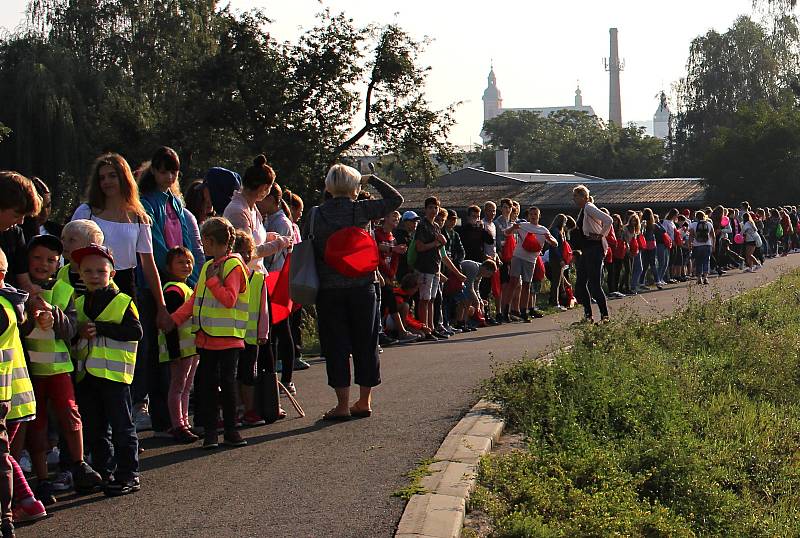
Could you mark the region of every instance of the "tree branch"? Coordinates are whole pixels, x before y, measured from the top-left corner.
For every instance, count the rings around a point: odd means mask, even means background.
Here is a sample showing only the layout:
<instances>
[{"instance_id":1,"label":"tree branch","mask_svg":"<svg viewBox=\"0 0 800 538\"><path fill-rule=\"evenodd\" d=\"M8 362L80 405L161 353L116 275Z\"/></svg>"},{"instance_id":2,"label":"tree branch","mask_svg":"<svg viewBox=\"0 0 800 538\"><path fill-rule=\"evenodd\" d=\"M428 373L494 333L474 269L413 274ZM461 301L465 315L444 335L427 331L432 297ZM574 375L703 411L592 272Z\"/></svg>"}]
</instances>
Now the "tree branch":
<instances>
[{"instance_id":1,"label":"tree branch","mask_svg":"<svg viewBox=\"0 0 800 538\"><path fill-rule=\"evenodd\" d=\"M374 78L370 82L367 89L365 101L364 126L357 132L349 138L340 144L333 150L329 160L329 166L335 163L335 162L342 153L354 145L376 125L371 120L371 105L372 95L376 82Z\"/></svg>"}]
</instances>

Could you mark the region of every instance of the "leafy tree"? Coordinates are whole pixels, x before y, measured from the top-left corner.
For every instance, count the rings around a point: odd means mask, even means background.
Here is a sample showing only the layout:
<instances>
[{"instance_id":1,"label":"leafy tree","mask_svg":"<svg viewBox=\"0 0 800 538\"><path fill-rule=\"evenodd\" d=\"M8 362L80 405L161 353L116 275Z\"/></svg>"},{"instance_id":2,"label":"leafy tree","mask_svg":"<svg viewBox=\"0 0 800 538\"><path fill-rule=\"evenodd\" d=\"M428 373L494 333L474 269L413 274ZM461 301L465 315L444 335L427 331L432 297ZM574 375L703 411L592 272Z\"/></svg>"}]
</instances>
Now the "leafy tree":
<instances>
[{"instance_id":1,"label":"leafy tree","mask_svg":"<svg viewBox=\"0 0 800 538\"><path fill-rule=\"evenodd\" d=\"M644 135L644 129L633 126L622 127L611 124L606 125L600 120L583 112L563 110L542 118L538 113L529 111L510 111L486 122L484 129L490 135L492 142L490 147L483 151L481 156L487 169L494 169L494 149L498 147L508 148L510 152L510 166L512 170L523 172L538 170L547 173L561 173L578 171L602 177L634 177L647 178L661 176L664 171L664 148L662 140Z\"/></svg>"},{"instance_id":2,"label":"leafy tree","mask_svg":"<svg viewBox=\"0 0 800 538\"><path fill-rule=\"evenodd\" d=\"M196 177L215 164L241 170L255 154L266 152L282 183L308 196L319 190L326 167L369 143L376 154L392 154L410 179L430 181L438 173L429 156L432 152L448 160L453 151L446 139L453 122L452 109L434 110L423 97L427 68L420 65L419 55L426 42L417 41L396 25L360 27L344 14L320 13L316 24L294 43L278 43L268 32L270 21L262 11L236 13L212 0L34 0L29 4L29 28L0 42L0 98L4 99L0 119L14 131L8 141L0 147L0 165L53 180L60 176L82 179L93 156L108 150L122 152L135 167L162 144L173 146L181 155L184 177Z\"/></svg>"}]
</instances>

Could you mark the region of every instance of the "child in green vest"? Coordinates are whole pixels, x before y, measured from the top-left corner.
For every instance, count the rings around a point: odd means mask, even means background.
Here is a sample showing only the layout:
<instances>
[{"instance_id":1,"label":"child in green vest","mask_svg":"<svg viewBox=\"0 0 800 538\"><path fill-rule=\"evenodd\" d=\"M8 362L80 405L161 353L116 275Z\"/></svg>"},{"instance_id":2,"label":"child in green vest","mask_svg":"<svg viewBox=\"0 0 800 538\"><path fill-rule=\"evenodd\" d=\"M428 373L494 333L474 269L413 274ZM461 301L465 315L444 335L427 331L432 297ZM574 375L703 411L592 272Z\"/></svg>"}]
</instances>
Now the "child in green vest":
<instances>
[{"instance_id":1,"label":"child in green vest","mask_svg":"<svg viewBox=\"0 0 800 538\"><path fill-rule=\"evenodd\" d=\"M143 334L137 310L130 296L123 293L110 282L115 272L113 257L106 247L93 244L71 252L72 263L77 264L80 276L86 286L86 294L76 300L79 339L73 350L73 356L78 359L77 390L78 403L83 415L84 443L95 467L108 481L103 492L110 497L137 492L140 488L138 452L138 440L132 418L132 405L130 387L134 373L137 345ZM113 458L116 462L116 469L113 464L109 445L113 446ZM111 429L111 442L106 438L109 425Z\"/></svg>"},{"instance_id":2,"label":"child in green vest","mask_svg":"<svg viewBox=\"0 0 800 538\"><path fill-rule=\"evenodd\" d=\"M75 292L75 297L82 296L86 291L86 287L80 277L77 266L73 265L71 255L72 251L94 244L100 245L104 244L104 233L94 221L83 219L79 219L66 223L62 230L61 237L63 251L62 255L67 262L58 272L57 279L71 285Z\"/></svg>"},{"instance_id":3,"label":"child in green vest","mask_svg":"<svg viewBox=\"0 0 800 538\"><path fill-rule=\"evenodd\" d=\"M177 442L190 443L199 440L198 436L191 432L188 411L189 395L194 379L198 363L198 359L194 335L191 329L191 321L188 320L172 331L159 333L159 363L169 363L170 373L170 384L167 396L167 403L173 428L168 431ZM172 313L192 298L193 291L186 283L187 278L192 274L194 266L194 258L190 250L182 246L170 248L166 255L166 263L168 274L165 278L166 282L163 286L164 298L168 312Z\"/></svg>"},{"instance_id":4,"label":"child in green vest","mask_svg":"<svg viewBox=\"0 0 800 538\"><path fill-rule=\"evenodd\" d=\"M27 292L17 290L4 282L8 267L8 261L4 252L0 249L0 535L4 538L14 536L14 513L19 521L25 519L30 521L47 516L43 504L35 499L19 466L10 453L10 443L20 426L19 419L28 417L35 412L35 402L32 391L19 391L30 385L28 378L18 324L25 319L24 303L28 296ZM12 492L17 502L17 507L12 513ZM16 380L14 374L15 369L19 370ZM18 375L24 371L24 376ZM17 388L16 399L14 392Z\"/></svg>"},{"instance_id":5,"label":"child in green vest","mask_svg":"<svg viewBox=\"0 0 800 538\"><path fill-rule=\"evenodd\" d=\"M43 290L26 301L27 319L20 327L37 402L42 410L47 409L49 402L61 428L60 433L63 437L72 462L72 475L76 492L87 493L97 490L102 484L101 476L84 461L83 433L81 417L76 403L71 373L74 369L68 346L77 333L77 315L73 298L74 290L70 284L54 278L63 249L60 239L52 235L39 235L32 238L27 247L30 279ZM33 469L37 477L37 496L46 506L55 502L52 485L49 480L46 457L48 448L48 412L40 412L30 426L27 437Z\"/></svg>"}]
</instances>

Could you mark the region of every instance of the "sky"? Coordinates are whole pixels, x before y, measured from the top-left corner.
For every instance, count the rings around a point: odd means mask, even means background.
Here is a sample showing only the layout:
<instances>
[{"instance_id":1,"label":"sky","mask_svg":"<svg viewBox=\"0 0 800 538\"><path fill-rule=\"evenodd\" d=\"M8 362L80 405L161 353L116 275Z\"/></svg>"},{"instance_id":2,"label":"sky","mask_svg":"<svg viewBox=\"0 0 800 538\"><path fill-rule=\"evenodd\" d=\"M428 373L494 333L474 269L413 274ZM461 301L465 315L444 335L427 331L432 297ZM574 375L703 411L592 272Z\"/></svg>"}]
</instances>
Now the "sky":
<instances>
[{"instance_id":1,"label":"sky","mask_svg":"<svg viewBox=\"0 0 800 538\"><path fill-rule=\"evenodd\" d=\"M618 27L620 55L626 65L621 80L623 122L651 120L658 104L657 95L663 88L669 93L673 83L683 76L691 40L711 29L725 31L740 14L752 14L752 0L516 0L400 0L229 0L235 10L262 8L273 21L269 28L271 35L280 41L292 41L313 24L315 15L326 7L335 12L343 11L359 24L395 22L416 38L432 38L422 58L423 64L431 67L425 94L434 107L441 108L460 101L450 141L459 144L478 143L483 119L482 97L491 63L506 107L535 107L573 105L576 86L580 83L584 105L591 105L600 117L608 118L608 77L602 62L609 53L609 27ZM12 29L22 22L27 0L0 0L0 28Z\"/></svg>"}]
</instances>

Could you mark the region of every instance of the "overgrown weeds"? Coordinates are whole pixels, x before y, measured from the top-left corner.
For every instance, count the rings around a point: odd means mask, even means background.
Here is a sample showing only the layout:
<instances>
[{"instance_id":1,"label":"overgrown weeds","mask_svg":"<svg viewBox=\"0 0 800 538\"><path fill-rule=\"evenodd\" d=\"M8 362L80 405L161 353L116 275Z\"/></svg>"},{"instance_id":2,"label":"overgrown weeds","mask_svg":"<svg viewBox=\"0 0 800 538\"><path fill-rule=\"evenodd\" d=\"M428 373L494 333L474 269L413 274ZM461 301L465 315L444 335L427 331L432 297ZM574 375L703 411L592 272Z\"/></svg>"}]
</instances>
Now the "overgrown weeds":
<instances>
[{"instance_id":1,"label":"overgrown weeds","mask_svg":"<svg viewBox=\"0 0 800 538\"><path fill-rule=\"evenodd\" d=\"M664 321L630 318L607 325L584 328L569 351L561 353L550 365L527 359L497 372L484 386L489 397L501 404L509 424L526 434L527 451L483 459L479 471L479 487L471 501L492 516L495 536L800 536L800 440L800 274L791 274L769 285L728 300L716 298L706 303L691 302L687 309Z\"/></svg>"}]
</instances>

